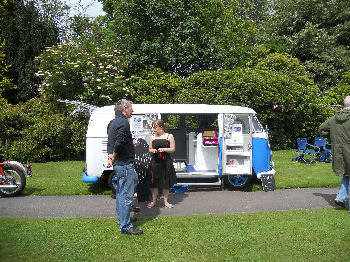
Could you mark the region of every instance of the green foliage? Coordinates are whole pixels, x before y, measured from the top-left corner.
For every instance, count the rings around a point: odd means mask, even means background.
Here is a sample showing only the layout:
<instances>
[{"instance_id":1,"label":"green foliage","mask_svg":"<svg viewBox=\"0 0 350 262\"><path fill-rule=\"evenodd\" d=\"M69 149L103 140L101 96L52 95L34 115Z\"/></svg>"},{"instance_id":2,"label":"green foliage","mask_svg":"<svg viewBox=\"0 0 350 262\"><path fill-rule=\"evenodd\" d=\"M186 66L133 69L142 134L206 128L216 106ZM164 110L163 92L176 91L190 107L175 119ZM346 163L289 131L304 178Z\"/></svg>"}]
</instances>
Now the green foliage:
<instances>
[{"instance_id":1,"label":"green foliage","mask_svg":"<svg viewBox=\"0 0 350 262\"><path fill-rule=\"evenodd\" d=\"M129 69L133 74L143 70L151 70L158 68L166 72L172 72L184 77L203 70L215 70L223 67L236 66L244 62L245 48L249 46L256 29L251 21L242 20L238 16L239 6L237 2L233 0L222 1L210 0L192 0L188 1L178 0L167 1L151 0L103 0L107 13L111 19L109 25L109 35L117 44L130 62Z\"/></svg>"},{"instance_id":2,"label":"green foliage","mask_svg":"<svg viewBox=\"0 0 350 262\"><path fill-rule=\"evenodd\" d=\"M80 159L85 148L85 143L84 138L86 133L87 123L86 118L76 119L65 114L62 106L51 104L42 99L32 99L25 103L16 105L8 105L0 108L0 128L3 132L0 134L1 148L4 154L7 159L15 159L21 161L35 161L39 162L48 161L54 161L72 159Z\"/></svg>"},{"instance_id":3,"label":"green foliage","mask_svg":"<svg viewBox=\"0 0 350 262\"><path fill-rule=\"evenodd\" d=\"M5 55L2 51L4 44L4 42L0 43L0 106L3 105L7 104L7 100L3 97L3 93L4 93L9 90L14 89L17 87L12 83L12 80L7 77L6 74L8 73L9 69L10 66L7 65L5 61Z\"/></svg>"},{"instance_id":4,"label":"green foliage","mask_svg":"<svg viewBox=\"0 0 350 262\"><path fill-rule=\"evenodd\" d=\"M319 96L319 89L308 78L303 75L305 72L295 59L291 59L278 53L277 55L272 55L258 62L255 68L249 68L226 71L214 72L208 71L195 74L184 80L183 89L177 93L176 98L179 103L197 103L220 104L228 104L245 106L253 108L264 125L268 125L270 130L270 136L271 144L274 149L282 149L294 147L295 143L297 137L313 137L317 135L317 128L333 111L327 106Z\"/></svg>"},{"instance_id":5,"label":"green foliage","mask_svg":"<svg viewBox=\"0 0 350 262\"><path fill-rule=\"evenodd\" d=\"M36 8L40 13L42 17L43 21L44 21L49 24L50 24L55 28L59 30L59 33L60 37L64 36L66 31L69 18L69 14L70 8L66 3L68 1L56 0L35 0L34 3Z\"/></svg>"},{"instance_id":6,"label":"green foliage","mask_svg":"<svg viewBox=\"0 0 350 262\"><path fill-rule=\"evenodd\" d=\"M334 87L328 90L327 91L324 96L328 104L333 105L342 105L343 100L345 97L350 95L350 71L344 73L342 77L340 82Z\"/></svg>"},{"instance_id":7,"label":"green foliage","mask_svg":"<svg viewBox=\"0 0 350 262\"><path fill-rule=\"evenodd\" d=\"M27 1L19 0L17 1L9 1L5 6L2 18L6 23L0 23L0 37L5 40L4 52L6 56L6 62L11 66L8 77L12 79L17 87L16 92L8 92L5 94L7 99L11 102L25 101L38 95L39 79L33 74L35 73L34 58L39 55L45 46L49 46L58 42L58 30L54 24L50 23L44 18L36 7L33 1Z\"/></svg>"},{"instance_id":8,"label":"green foliage","mask_svg":"<svg viewBox=\"0 0 350 262\"><path fill-rule=\"evenodd\" d=\"M148 72L146 72L140 77L136 79L130 84L129 88L131 92L132 100L135 103L172 103L175 97L174 97L177 90L181 89L182 80L176 75L169 74L165 73L158 69Z\"/></svg>"},{"instance_id":9,"label":"green foliage","mask_svg":"<svg viewBox=\"0 0 350 262\"><path fill-rule=\"evenodd\" d=\"M289 53L299 59L303 64L310 75L321 90L325 90L335 85L340 79L342 74L350 68L350 48L349 50L350 37L349 33L350 29L350 2L347 0L282 0L278 1L274 1L274 12L265 30L269 35L267 40L276 39L285 42Z\"/></svg>"},{"instance_id":10,"label":"green foliage","mask_svg":"<svg viewBox=\"0 0 350 262\"><path fill-rule=\"evenodd\" d=\"M268 17L270 12L271 6L271 1L269 0L240 0L236 1L242 6L242 8L239 13L241 14L242 19L245 19L254 21L259 25Z\"/></svg>"},{"instance_id":11,"label":"green foliage","mask_svg":"<svg viewBox=\"0 0 350 262\"><path fill-rule=\"evenodd\" d=\"M182 78L156 70L145 74L138 78L129 85L134 103L195 103L218 104L228 104L245 106L253 108L264 125L269 125L272 148L277 149L295 148L296 137L306 137L313 138L318 135L318 126L328 117L335 112L327 105L328 101L319 96L320 90L308 77L305 69L298 60L287 54L275 53L270 53L262 48L261 50L256 50L256 54L251 56L257 58L256 62L249 68L242 68L234 70L212 71L206 71L192 75L187 78Z\"/></svg>"}]
</instances>

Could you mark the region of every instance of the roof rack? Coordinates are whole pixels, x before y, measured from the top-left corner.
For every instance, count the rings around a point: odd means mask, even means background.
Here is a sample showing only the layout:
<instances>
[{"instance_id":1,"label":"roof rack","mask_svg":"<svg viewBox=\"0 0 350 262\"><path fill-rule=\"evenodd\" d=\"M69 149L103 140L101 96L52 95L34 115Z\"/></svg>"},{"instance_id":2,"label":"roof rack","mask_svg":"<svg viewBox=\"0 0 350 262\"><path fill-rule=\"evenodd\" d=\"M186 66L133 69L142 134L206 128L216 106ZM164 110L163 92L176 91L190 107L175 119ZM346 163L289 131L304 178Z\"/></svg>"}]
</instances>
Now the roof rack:
<instances>
[{"instance_id":1,"label":"roof rack","mask_svg":"<svg viewBox=\"0 0 350 262\"><path fill-rule=\"evenodd\" d=\"M80 112L85 114L86 116L90 117L92 112L100 107L96 106L81 102L68 100L69 99L61 100L63 99L59 99L56 101L64 103L69 104L75 105L77 107L69 114L72 116L73 116Z\"/></svg>"}]
</instances>

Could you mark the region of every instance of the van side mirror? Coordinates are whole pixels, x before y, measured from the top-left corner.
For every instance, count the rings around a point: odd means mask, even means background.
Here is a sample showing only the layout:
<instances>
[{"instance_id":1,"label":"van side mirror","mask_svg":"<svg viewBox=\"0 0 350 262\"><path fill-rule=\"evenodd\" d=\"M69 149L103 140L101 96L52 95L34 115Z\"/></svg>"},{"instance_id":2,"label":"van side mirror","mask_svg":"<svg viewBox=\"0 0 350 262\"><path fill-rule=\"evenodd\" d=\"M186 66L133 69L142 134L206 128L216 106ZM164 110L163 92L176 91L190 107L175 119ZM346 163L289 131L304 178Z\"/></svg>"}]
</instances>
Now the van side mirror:
<instances>
[{"instance_id":1,"label":"van side mirror","mask_svg":"<svg viewBox=\"0 0 350 262\"><path fill-rule=\"evenodd\" d=\"M270 132L269 131L269 129L267 125L265 127L266 133Z\"/></svg>"}]
</instances>

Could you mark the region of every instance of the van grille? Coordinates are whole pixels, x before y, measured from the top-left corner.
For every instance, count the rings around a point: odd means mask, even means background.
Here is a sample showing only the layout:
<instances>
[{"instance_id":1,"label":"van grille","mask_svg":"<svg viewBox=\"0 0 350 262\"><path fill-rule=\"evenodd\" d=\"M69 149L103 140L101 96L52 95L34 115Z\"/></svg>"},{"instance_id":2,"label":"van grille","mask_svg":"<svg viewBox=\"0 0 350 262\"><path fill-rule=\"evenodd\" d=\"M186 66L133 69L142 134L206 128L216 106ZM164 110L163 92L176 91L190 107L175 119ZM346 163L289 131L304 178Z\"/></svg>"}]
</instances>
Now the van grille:
<instances>
[{"instance_id":1,"label":"van grille","mask_svg":"<svg viewBox=\"0 0 350 262\"><path fill-rule=\"evenodd\" d=\"M102 153L106 154L107 153L107 149L108 139L104 139L106 140L102 140Z\"/></svg>"}]
</instances>

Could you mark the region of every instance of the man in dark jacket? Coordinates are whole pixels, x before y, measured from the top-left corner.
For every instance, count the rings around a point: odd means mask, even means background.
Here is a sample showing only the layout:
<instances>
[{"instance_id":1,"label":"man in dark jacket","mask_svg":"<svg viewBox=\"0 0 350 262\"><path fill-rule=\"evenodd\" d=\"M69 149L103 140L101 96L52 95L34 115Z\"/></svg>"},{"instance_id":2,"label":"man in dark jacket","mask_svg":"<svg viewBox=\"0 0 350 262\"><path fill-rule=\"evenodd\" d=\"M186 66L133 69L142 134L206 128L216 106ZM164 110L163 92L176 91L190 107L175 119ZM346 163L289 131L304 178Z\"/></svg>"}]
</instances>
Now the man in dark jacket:
<instances>
[{"instance_id":1,"label":"man in dark jacket","mask_svg":"<svg viewBox=\"0 0 350 262\"><path fill-rule=\"evenodd\" d=\"M138 235L143 233L143 231L138 229L131 224L130 217L130 210L133 198L135 186L137 186L138 176L134 168L135 149L128 119L130 118L133 111L132 106L132 102L124 99L118 101L115 107L116 118L108 125L108 142L107 146L108 160L108 165L112 165L117 178L116 193L116 206L118 222L120 227L121 233L132 235Z\"/></svg>"},{"instance_id":2,"label":"man in dark jacket","mask_svg":"<svg viewBox=\"0 0 350 262\"><path fill-rule=\"evenodd\" d=\"M350 190L350 186L349 182L350 176L350 96L348 96L344 99L343 104L344 108L339 112L338 112L332 117L325 121L319 128L319 133L323 136L329 135L331 140L332 145L331 148L333 157L332 162L332 167L335 174L339 176L343 176L335 202L338 205L345 208L346 206L346 199L349 194Z\"/></svg>"}]
</instances>

